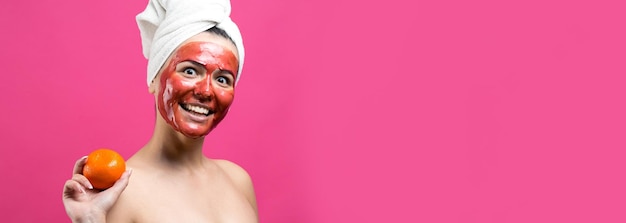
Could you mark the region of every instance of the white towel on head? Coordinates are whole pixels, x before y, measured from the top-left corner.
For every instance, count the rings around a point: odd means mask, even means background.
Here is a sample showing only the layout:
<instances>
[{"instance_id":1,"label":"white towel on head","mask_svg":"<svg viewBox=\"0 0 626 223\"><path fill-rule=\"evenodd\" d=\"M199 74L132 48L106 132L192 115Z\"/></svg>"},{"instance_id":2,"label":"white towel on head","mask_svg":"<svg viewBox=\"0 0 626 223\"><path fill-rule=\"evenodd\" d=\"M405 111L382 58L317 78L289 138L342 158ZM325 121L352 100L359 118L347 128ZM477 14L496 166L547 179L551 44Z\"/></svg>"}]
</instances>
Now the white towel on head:
<instances>
[{"instance_id":1,"label":"white towel on head","mask_svg":"<svg viewBox=\"0 0 626 223\"><path fill-rule=\"evenodd\" d=\"M137 15L136 19L140 30L142 40L143 54L148 60L148 67L147 82L149 86L171 53L182 43L189 38L215 26L224 30L231 38L237 47L239 59L239 68L235 85L240 78L244 59L244 48L241 34L238 27L230 18L231 8L229 0L149 0L148 6L144 11Z\"/></svg>"}]
</instances>

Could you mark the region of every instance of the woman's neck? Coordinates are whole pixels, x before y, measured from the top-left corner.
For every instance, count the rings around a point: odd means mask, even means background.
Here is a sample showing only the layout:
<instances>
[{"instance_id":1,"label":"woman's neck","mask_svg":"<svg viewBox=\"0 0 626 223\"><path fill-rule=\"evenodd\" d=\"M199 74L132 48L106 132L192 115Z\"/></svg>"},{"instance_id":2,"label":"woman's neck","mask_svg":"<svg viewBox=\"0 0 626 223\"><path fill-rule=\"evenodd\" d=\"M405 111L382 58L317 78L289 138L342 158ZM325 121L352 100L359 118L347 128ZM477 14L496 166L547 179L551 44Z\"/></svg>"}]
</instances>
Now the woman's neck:
<instances>
[{"instance_id":1,"label":"woman's neck","mask_svg":"<svg viewBox=\"0 0 626 223\"><path fill-rule=\"evenodd\" d=\"M198 138L190 138L175 130L158 116L157 118L155 129L151 138L147 144L138 153L145 161L152 162L157 162L157 164L163 164L174 167L193 167L197 165L202 165L204 158L202 151L204 137Z\"/></svg>"}]
</instances>

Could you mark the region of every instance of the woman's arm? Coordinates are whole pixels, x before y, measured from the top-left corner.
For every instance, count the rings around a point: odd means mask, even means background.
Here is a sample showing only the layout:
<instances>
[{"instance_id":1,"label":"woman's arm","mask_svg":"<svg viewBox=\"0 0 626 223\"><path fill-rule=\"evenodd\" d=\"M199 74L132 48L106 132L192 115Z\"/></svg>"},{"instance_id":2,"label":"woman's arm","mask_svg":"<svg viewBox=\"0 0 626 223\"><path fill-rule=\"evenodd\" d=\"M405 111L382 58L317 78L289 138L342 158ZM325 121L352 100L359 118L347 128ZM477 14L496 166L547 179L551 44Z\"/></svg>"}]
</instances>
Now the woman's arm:
<instances>
[{"instance_id":1,"label":"woman's arm","mask_svg":"<svg viewBox=\"0 0 626 223\"><path fill-rule=\"evenodd\" d=\"M111 188L101 191L94 189L86 177L82 175L82 171L88 157L84 156L75 163L72 179L66 181L63 190L63 201L67 214L74 223L106 223L106 215L128 184L132 170L127 170L115 184Z\"/></svg>"}]
</instances>

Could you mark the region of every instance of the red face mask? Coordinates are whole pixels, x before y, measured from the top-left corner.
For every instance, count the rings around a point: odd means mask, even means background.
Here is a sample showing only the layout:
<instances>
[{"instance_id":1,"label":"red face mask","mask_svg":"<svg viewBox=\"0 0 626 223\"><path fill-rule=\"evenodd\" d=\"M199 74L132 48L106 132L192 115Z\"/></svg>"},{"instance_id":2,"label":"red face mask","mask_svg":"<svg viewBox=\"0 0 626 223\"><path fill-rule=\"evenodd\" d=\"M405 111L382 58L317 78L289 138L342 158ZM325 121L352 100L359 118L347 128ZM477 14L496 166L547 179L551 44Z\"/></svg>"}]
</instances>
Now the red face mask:
<instances>
[{"instance_id":1,"label":"red face mask","mask_svg":"<svg viewBox=\"0 0 626 223\"><path fill-rule=\"evenodd\" d=\"M238 69L238 61L232 51L215 43L207 42L191 42L183 45L174 52L169 64L163 68L160 78L160 86L157 105L160 114L174 129L191 138L197 138L205 136L225 117L234 98L234 85Z\"/></svg>"}]
</instances>

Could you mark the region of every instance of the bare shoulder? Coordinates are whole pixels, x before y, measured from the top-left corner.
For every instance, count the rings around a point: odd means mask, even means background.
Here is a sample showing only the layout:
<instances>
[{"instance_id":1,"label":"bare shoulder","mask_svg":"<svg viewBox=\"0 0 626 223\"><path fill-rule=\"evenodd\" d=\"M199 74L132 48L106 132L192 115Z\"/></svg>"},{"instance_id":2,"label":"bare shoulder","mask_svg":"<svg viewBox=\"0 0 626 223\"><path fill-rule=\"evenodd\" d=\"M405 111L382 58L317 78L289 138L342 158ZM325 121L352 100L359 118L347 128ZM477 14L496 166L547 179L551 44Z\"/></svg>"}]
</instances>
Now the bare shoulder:
<instances>
[{"instance_id":1,"label":"bare shoulder","mask_svg":"<svg viewBox=\"0 0 626 223\"><path fill-rule=\"evenodd\" d=\"M135 215L137 210L133 207L137 206L134 203L136 199L132 199L137 196L137 189L139 186L137 185L141 183L141 170L138 168L133 168L133 175L130 177L128 186L124 190L120 195L115 204L109 211L107 214L107 222L129 222L135 222Z\"/></svg>"},{"instance_id":2,"label":"bare shoulder","mask_svg":"<svg viewBox=\"0 0 626 223\"><path fill-rule=\"evenodd\" d=\"M124 191L115 204L112 208L111 208L107 214L107 222L126 222L131 223L129 222L134 222L133 218L134 210L132 207L128 194L128 192Z\"/></svg>"},{"instance_id":3,"label":"bare shoulder","mask_svg":"<svg viewBox=\"0 0 626 223\"><path fill-rule=\"evenodd\" d=\"M214 159L215 163L223 170L224 170L231 179L237 183L245 183L250 182L251 184L251 178L247 171L240 166L233 162L227 160L219 159Z\"/></svg>"},{"instance_id":4,"label":"bare shoulder","mask_svg":"<svg viewBox=\"0 0 626 223\"><path fill-rule=\"evenodd\" d=\"M215 163L225 172L238 189L245 195L256 210L256 200L252 180L250 176L245 169L231 161L220 159L214 159Z\"/></svg>"},{"instance_id":5,"label":"bare shoulder","mask_svg":"<svg viewBox=\"0 0 626 223\"><path fill-rule=\"evenodd\" d=\"M163 191L155 191L155 186L154 173L155 171L140 162L135 161L131 158L126 163L128 168L132 169L132 173L127 186L121 194L107 215L107 222L129 222L146 222L141 218L146 215L150 202L154 202L153 198L161 198L164 196L154 196L154 194L163 194Z\"/></svg>"}]
</instances>

